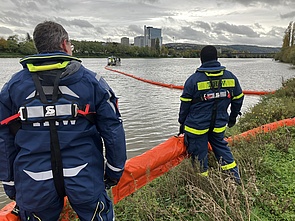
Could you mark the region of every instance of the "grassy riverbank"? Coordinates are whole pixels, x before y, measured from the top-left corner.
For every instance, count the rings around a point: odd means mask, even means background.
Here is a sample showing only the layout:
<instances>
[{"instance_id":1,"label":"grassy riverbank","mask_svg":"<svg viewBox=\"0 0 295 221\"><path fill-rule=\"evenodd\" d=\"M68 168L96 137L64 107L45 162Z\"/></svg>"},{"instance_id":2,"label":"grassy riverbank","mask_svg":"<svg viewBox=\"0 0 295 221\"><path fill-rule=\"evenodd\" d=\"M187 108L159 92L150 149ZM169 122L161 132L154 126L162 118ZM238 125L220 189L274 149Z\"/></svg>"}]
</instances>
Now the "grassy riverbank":
<instances>
[{"instance_id":1,"label":"grassy riverbank","mask_svg":"<svg viewBox=\"0 0 295 221\"><path fill-rule=\"evenodd\" d=\"M239 166L243 182L241 186L236 186L221 173L212 153L209 154L211 168L209 178L199 177L192 169L189 159L185 160L178 166L115 205L116 220L123 221L157 221L172 220L195 221L201 220L208 221L223 221L227 220L238 221L252 220L275 221L288 221L295 220L295 127L284 127L276 131L265 134L261 134L247 141L235 142L232 146L232 151ZM227 136L232 136L267 123L295 116L295 78L283 83L283 87L274 94L263 97L260 102L240 118L238 124L226 132Z\"/></svg>"}]
</instances>

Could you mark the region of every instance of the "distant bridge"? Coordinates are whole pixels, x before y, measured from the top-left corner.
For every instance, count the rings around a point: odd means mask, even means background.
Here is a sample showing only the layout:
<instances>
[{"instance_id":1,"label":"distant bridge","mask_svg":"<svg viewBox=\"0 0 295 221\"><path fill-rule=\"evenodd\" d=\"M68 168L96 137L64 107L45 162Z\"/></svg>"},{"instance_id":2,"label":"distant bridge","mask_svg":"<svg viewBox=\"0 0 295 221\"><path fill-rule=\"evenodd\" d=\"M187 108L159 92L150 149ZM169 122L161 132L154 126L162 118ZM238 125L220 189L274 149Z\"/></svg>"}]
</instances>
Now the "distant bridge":
<instances>
[{"instance_id":1,"label":"distant bridge","mask_svg":"<svg viewBox=\"0 0 295 221\"><path fill-rule=\"evenodd\" d=\"M222 54L220 55L226 55L226 57L235 58L233 57L240 58L272 58L278 53L274 52L269 53L253 52L249 53L251 52L222 52ZM224 56L220 56L222 57Z\"/></svg>"}]
</instances>

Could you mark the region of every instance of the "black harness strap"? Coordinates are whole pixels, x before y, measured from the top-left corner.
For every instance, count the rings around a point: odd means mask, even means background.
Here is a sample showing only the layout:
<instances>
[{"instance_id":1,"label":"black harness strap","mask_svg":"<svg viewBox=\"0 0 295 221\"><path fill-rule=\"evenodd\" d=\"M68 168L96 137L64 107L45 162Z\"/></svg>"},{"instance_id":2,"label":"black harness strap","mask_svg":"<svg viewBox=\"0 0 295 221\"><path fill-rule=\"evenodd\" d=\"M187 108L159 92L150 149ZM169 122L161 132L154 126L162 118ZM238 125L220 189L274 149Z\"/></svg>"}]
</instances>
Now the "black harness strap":
<instances>
[{"instance_id":1,"label":"black harness strap","mask_svg":"<svg viewBox=\"0 0 295 221\"><path fill-rule=\"evenodd\" d=\"M36 93L38 93L41 101L42 103L47 104L48 102L46 98L46 96L44 92L39 78L37 74L36 73L32 73L32 78L34 82L36 89Z\"/></svg>"},{"instance_id":2,"label":"black harness strap","mask_svg":"<svg viewBox=\"0 0 295 221\"><path fill-rule=\"evenodd\" d=\"M50 139L51 161L51 165L53 176L54 184L57 192L60 198L63 200L65 193L64 179L63 172L63 166L61 154L60 147L56 125L56 121L54 120L49 120L50 134ZM39 77L36 73L32 73L33 80L36 88L36 90L39 94L41 102L45 104L53 103L57 101L58 99L58 89L60 78L62 72L60 72L60 73L56 75L54 82L53 93L52 92L51 102L47 100L46 96L42 87Z\"/></svg>"},{"instance_id":3,"label":"black harness strap","mask_svg":"<svg viewBox=\"0 0 295 221\"><path fill-rule=\"evenodd\" d=\"M55 123L55 120L49 120L50 132L50 140L51 160L51 164L54 182L56 190L61 199L63 200L65 193L64 181L63 172L63 166L61 154L60 147L57 130Z\"/></svg>"}]
</instances>

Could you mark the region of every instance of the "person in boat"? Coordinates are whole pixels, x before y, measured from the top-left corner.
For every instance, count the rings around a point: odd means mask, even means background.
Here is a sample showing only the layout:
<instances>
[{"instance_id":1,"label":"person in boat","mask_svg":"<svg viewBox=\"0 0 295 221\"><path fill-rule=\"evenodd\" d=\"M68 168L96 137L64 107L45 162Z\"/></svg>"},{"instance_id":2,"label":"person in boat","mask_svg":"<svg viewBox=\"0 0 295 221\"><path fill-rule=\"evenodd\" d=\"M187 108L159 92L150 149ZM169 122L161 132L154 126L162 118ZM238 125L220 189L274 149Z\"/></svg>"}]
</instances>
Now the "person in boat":
<instances>
[{"instance_id":1,"label":"person in boat","mask_svg":"<svg viewBox=\"0 0 295 221\"><path fill-rule=\"evenodd\" d=\"M117 184L122 175L126 160L126 147L125 134L121 116L117 106L117 97L104 79L82 65L80 59L72 56L71 44L68 34L61 24L50 21L46 21L37 25L34 30L33 37L38 54L26 57L20 60L23 69L14 75L3 87L0 94L0 118L1 122L0 133L0 179L9 198L16 200L21 220L34 220L51 221L58 220L64 204L64 197L66 196L81 221L98 220L113 220L114 216L112 203L105 190Z\"/></svg>"},{"instance_id":2,"label":"person in boat","mask_svg":"<svg viewBox=\"0 0 295 221\"><path fill-rule=\"evenodd\" d=\"M221 165L221 169L232 174L237 184L241 182L238 168L228 144L224 139L226 124L230 127L235 125L237 117L240 113L244 97L242 89L236 76L219 63L216 48L210 45L203 47L200 54L201 66L186 80L182 94L180 98L181 102L180 106L178 122L180 123L180 134L184 133L187 150L191 157L193 166L200 169L200 174L204 176L208 176L208 140L211 145L213 151L216 158ZM194 166L196 157L199 163L199 167ZM230 104L230 115L227 111Z\"/></svg>"}]
</instances>

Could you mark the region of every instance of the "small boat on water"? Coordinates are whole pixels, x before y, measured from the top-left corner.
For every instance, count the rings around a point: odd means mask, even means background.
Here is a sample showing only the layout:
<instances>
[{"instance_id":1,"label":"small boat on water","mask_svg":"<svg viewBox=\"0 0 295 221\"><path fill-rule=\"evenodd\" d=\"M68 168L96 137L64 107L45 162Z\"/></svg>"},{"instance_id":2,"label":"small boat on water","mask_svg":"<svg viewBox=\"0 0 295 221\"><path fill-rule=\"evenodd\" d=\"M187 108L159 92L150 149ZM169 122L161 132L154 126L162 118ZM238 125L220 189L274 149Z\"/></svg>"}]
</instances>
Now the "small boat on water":
<instances>
[{"instance_id":1,"label":"small boat on water","mask_svg":"<svg viewBox=\"0 0 295 221\"><path fill-rule=\"evenodd\" d=\"M121 64L121 58L113 56L109 57L108 57L107 61L107 65L110 66L120 66Z\"/></svg>"}]
</instances>

